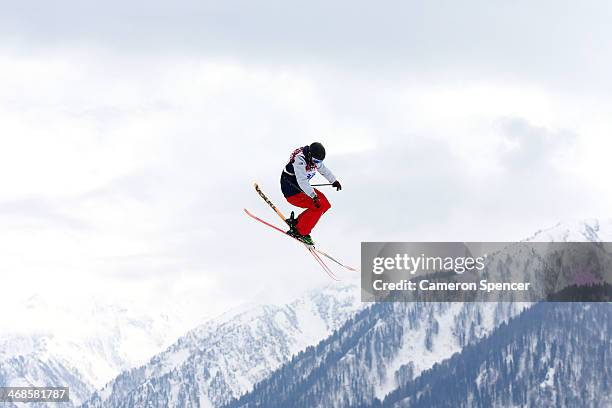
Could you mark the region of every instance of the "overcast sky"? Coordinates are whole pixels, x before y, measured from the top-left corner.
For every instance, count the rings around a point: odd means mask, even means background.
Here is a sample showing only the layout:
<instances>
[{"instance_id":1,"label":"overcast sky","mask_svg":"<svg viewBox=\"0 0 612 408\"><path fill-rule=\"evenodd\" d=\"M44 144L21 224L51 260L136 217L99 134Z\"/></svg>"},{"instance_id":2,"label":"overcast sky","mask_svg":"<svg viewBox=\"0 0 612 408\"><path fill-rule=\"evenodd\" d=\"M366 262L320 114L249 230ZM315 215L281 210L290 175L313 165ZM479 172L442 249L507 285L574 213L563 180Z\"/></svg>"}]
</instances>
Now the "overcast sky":
<instances>
[{"instance_id":1,"label":"overcast sky","mask_svg":"<svg viewBox=\"0 0 612 408\"><path fill-rule=\"evenodd\" d=\"M325 275L301 247L245 217L243 206L276 223L275 215L254 192L251 184L256 179L285 212L289 211L278 186L279 175L292 149L319 140L328 148L327 164L343 183L344 191L324 190L333 205L313 234L320 247L358 265L360 241L518 240L559 221L588 217L606 217L612 207L610 140L612 121L612 3L605 1L415 1L391 2L173 1L32 1L0 2L0 266L5 302L43 292L67 299L75 295L128 296L153 305L178 298L195 298L210 315L246 300L266 298L326 281Z\"/></svg>"}]
</instances>

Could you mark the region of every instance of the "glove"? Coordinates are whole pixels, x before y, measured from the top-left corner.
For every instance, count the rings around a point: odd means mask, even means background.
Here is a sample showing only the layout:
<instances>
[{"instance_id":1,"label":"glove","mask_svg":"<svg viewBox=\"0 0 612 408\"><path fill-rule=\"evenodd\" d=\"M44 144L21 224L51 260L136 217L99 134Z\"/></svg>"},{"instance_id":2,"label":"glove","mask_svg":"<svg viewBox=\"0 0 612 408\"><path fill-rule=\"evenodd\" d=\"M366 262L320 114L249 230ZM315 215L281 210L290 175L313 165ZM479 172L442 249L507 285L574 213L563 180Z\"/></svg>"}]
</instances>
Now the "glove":
<instances>
[{"instance_id":1,"label":"glove","mask_svg":"<svg viewBox=\"0 0 612 408\"><path fill-rule=\"evenodd\" d=\"M312 199L315 207L318 208L320 208L320 204L321 206L318 196L315 195Z\"/></svg>"},{"instance_id":2,"label":"glove","mask_svg":"<svg viewBox=\"0 0 612 408\"><path fill-rule=\"evenodd\" d=\"M342 187L339 181L336 180L336 182L335 180L333 184L332 182L332 186L337 188L336 189L337 191L342 190Z\"/></svg>"}]
</instances>

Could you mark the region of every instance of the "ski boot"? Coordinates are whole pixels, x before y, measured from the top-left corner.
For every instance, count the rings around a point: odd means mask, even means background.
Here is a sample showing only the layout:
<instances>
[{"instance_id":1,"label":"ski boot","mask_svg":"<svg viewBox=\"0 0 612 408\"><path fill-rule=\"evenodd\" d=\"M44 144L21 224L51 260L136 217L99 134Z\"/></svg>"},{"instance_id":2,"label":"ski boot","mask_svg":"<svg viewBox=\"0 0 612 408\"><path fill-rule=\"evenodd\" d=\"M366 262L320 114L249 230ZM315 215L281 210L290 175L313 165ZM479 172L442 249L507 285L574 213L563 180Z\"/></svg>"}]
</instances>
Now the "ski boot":
<instances>
[{"instance_id":1,"label":"ski boot","mask_svg":"<svg viewBox=\"0 0 612 408\"><path fill-rule=\"evenodd\" d=\"M304 243L305 244L310 247L314 247L315 244L310 235L302 235L296 230L291 230L287 231L288 236L289 235Z\"/></svg>"},{"instance_id":2,"label":"ski boot","mask_svg":"<svg viewBox=\"0 0 612 408\"><path fill-rule=\"evenodd\" d=\"M314 247L314 242L310 236L310 235L301 235L297 229L297 218L296 220L293 210L290 216L286 221L286 222L290 228L287 234L297 239L307 245Z\"/></svg>"},{"instance_id":3,"label":"ski boot","mask_svg":"<svg viewBox=\"0 0 612 408\"><path fill-rule=\"evenodd\" d=\"M308 246L310 247L314 247L315 245L315 244L310 235L300 235L300 237L298 239Z\"/></svg>"},{"instance_id":4,"label":"ski boot","mask_svg":"<svg viewBox=\"0 0 612 408\"><path fill-rule=\"evenodd\" d=\"M297 224L298 220L296 219L293 210L289 218L285 220L290 229L287 233L290 235L293 235L289 233L292 232L298 233L297 232Z\"/></svg>"}]
</instances>

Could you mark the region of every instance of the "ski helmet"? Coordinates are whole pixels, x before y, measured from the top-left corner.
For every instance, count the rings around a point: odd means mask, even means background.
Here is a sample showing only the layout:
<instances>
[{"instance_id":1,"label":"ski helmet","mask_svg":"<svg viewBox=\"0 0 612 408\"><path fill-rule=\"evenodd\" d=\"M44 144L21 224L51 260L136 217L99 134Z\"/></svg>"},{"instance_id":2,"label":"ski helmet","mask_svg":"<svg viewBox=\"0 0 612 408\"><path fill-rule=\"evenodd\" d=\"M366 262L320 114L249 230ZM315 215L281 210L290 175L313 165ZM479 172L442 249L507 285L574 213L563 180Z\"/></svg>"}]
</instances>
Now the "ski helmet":
<instances>
[{"instance_id":1,"label":"ski helmet","mask_svg":"<svg viewBox=\"0 0 612 408\"><path fill-rule=\"evenodd\" d=\"M318 160L324 160L325 156L325 149L324 147L321 143L317 142L313 142L309 147L309 152L311 157Z\"/></svg>"}]
</instances>

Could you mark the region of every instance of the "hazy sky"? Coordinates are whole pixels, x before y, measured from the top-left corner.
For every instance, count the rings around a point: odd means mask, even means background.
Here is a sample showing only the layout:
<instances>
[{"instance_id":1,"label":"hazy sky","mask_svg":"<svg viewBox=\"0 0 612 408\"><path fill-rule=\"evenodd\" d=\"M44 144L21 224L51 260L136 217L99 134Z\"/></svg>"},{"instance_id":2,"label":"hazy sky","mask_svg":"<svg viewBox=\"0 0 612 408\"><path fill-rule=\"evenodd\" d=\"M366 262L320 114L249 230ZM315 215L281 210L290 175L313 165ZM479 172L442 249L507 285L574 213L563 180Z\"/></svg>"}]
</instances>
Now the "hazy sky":
<instances>
[{"instance_id":1,"label":"hazy sky","mask_svg":"<svg viewBox=\"0 0 612 408\"><path fill-rule=\"evenodd\" d=\"M40 292L68 299L76 293L134 297L145 304L178 298L196 298L210 315L246 299L271 297L327 280L304 249L249 219L241 212L243 206L276 223L275 215L254 192L251 184L256 179L284 211L289 211L277 185L281 170L292 150L316 140L328 147L327 164L343 183L344 191L324 190L333 205L313 234L321 247L356 265L361 241L517 240L564 219L607 216L612 205L611 175L612 89L612 4L607 1L419 1L388 2L172 1L25 1L0 3L0 264L5 302Z\"/></svg>"}]
</instances>

